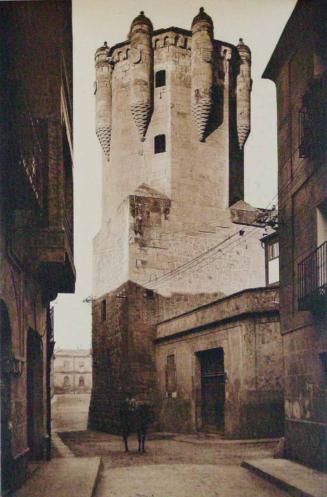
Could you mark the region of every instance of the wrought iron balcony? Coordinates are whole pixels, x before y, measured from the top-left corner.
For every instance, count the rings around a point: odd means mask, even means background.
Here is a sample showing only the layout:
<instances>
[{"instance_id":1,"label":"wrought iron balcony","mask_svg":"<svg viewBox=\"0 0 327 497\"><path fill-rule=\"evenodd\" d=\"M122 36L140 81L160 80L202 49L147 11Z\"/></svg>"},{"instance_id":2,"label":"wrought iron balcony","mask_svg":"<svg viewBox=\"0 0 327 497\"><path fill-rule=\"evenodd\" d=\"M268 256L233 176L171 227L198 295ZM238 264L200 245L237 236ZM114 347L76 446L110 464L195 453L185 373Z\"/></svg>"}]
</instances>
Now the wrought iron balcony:
<instances>
[{"instance_id":1,"label":"wrought iron balcony","mask_svg":"<svg viewBox=\"0 0 327 497\"><path fill-rule=\"evenodd\" d=\"M298 265L298 306L299 310L309 310L316 314L322 314L326 313L327 303L327 240L317 248Z\"/></svg>"}]
</instances>

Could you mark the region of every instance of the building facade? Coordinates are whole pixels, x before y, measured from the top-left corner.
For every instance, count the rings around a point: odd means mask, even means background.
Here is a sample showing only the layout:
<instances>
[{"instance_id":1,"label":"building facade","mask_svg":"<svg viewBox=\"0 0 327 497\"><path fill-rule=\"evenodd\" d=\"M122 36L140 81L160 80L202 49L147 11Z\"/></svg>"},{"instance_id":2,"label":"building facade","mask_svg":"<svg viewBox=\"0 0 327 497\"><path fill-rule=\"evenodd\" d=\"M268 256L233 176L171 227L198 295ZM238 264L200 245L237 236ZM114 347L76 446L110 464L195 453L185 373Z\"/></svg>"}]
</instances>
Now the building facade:
<instances>
[{"instance_id":1,"label":"building facade","mask_svg":"<svg viewBox=\"0 0 327 497\"><path fill-rule=\"evenodd\" d=\"M1 322L1 429L2 496L13 485L19 485L25 478L27 460L49 458L51 429L50 410L50 361L54 344L51 302L59 292L73 292L75 281L73 254L72 116L72 51L71 6L69 1L55 2L1 2L0 13L2 29L1 58L1 195L1 286L0 290Z\"/></svg>"},{"instance_id":2,"label":"building facade","mask_svg":"<svg viewBox=\"0 0 327 497\"><path fill-rule=\"evenodd\" d=\"M94 241L93 328L93 386L89 418L91 427L112 430L117 430L117 402L128 390L137 396L149 398L160 406L162 401L157 372L155 345L157 323L163 319L168 308L171 317L196 307L246 288L265 286L264 252L259 241L262 236L262 226L242 229L234 224L247 212L255 220L260 212L243 201L243 165L244 145L250 130L251 52L241 39L237 46L214 39L211 17L201 10L193 20L190 31L176 27L154 30L151 21L142 13L132 21L128 40L109 48L106 43L96 51L96 130L103 152L102 226Z\"/></svg>"},{"instance_id":3,"label":"building facade","mask_svg":"<svg viewBox=\"0 0 327 497\"><path fill-rule=\"evenodd\" d=\"M277 91L279 184L280 296L281 330L283 336L285 389L285 446L286 456L317 467L326 467L327 415L326 393L327 379L326 373L327 341L326 311L327 269L327 124L327 58L326 54L327 30L327 4L323 1L314 2L299 0L282 34L263 76L275 82Z\"/></svg>"},{"instance_id":4,"label":"building facade","mask_svg":"<svg viewBox=\"0 0 327 497\"><path fill-rule=\"evenodd\" d=\"M253 438L277 436L283 434L283 383L282 346L279 323L278 300L278 288L254 288L214 301L158 323L155 342L156 346L156 361L161 404L160 417L160 426L165 431L208 431L219 432L230 438Z\"/></svg>"},{"instance_id":5,"label":"building facade","mask_svg":"<svg viewBox=\"0 0 327 497\"><path fill-rule=\"evenodd\" d=\"M92 358L90 350L76 349L56 349L54 353L53 372L54 394L71 393L87 393L91 392L92 384Z\"/></svg>"}]
</instances>

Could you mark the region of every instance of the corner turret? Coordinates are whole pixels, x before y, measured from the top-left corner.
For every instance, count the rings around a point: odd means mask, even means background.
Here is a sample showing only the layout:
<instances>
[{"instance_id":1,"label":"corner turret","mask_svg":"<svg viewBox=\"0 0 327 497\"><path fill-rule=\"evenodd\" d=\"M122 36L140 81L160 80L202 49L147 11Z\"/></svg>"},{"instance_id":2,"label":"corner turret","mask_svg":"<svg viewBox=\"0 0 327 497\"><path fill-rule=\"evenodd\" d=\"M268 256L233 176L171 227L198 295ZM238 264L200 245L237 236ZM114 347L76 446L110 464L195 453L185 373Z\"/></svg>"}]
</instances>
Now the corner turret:
<instances>
[{"instance_id":1,"label":"corner turret","mask_svg":"<svg viewBox=\"0 0 327 497\"><path fill-rule=\"evenodd\" d=\"M145 136L152 112L152 88L153 60L152 37L153 26L150 20L145 16L142 10L139 15L134 19L131 25L129 36L131 49L130 50L130 56L132 64L130 107L141 141L145 141Z\"/></svg>"},{"instance_id":2,"label":"corner turret","mask_svg":"<svg viewBox=\"0 0 327 497\"><path fill-rule=\"evenodd\" d=\"M248 46L244 44L243 40L241 37L237 48L240 59L239 73L237 77L236 84L237 119L237 128L238 140L240 149L242 150L250 132L251 126L250 120L251 116L251 91L252 87L251 72L251 52Z\"/></svg>"},{"instance_id":3,"label":"corner turret","mask_svg":"<svg viewBox=\"0 0 327 497\"><path fill-rule=\"evenodd\" d=\"M191 76L191 103L192 111L198 131L199 140L204 141L213 102L212 94L213 78L213 62L212 58L213 50L213 23L211 17L204 12L204 8L201 7L198 15L193 19L192 26Z\"/></svg>"},{"instance_id":4,"label":"corner turret","mask_svg":"<svg viewBox=\"0 0 327 497\"><path fill-rule=\"evenodd\" d=\"M110 148L112 119L112 67L109 56L109 48L104 41L104 45L97 50L95 56L96 78L95 86L96 104L96 133L106 158L110 160Z\"/></svg>"}]
</instances>

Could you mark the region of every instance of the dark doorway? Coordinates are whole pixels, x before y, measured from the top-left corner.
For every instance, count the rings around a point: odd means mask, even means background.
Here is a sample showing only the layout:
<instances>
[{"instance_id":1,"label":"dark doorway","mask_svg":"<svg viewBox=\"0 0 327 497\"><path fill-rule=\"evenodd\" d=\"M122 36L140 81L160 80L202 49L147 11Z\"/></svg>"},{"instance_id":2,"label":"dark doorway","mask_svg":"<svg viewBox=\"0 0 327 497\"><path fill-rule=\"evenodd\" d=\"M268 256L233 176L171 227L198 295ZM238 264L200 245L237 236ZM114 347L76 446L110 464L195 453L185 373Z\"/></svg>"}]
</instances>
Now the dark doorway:
<instances>
[{"instance_id":1,"label":"dark doorway","mask_svg":"<svg viewBox=\"0 0 327 497\"><path fill-rule=\"evenodd\" d=\"M43 369L42 342L38 333L30 329L28 332L27 349L27 417L28 439L28 444L30 449L31 457L34 459L41 459L43 455Z\"/></svg>"},{"instance_id":2,"label":"dark doorway","mask_svg":"<svg viewBox=\"0 0 327 497\"><path fill-rule=\"evenodd\" d=\"M11 415L11 392L10 369L10 363L12 356L12 342L10 320L7 307L4 302L0 299L0 333L1 369L0 373L1 403L1 485L3 492L4 492L10 488L11 480L12 459L11 454L11 433L10 429Z\"/></svg>"},{"instance_id":3,"label":"dark doorway","mask_svg":"<svg viewBox=\"0 0 327 497\"><path fill-rule=\"evenodd\" d=\"M224 431L224 415L225 393L224 353L223 348L217 348L198 353L198 357L200 362L201 380L201 407L202 429L206 431Z\"/></svg>"}]
</instances>

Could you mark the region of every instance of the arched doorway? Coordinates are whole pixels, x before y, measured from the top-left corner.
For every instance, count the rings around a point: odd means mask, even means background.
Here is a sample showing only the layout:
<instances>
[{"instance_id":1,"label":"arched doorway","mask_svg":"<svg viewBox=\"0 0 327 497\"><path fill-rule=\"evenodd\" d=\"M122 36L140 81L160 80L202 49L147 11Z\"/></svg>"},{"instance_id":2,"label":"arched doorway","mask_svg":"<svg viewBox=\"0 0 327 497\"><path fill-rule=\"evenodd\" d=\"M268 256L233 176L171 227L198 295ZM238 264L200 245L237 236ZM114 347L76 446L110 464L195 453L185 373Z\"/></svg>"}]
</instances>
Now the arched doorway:
<instances>
[{"instance_id":1,"label":"arched doorway","mask_svg":"<svg viewBox=\"0 0 327 497\"><path fill-rule=\"evenodd\" d=\"M0 364L1 369L0 374L1 402L1 484L3 491L10 489L12 464L11 447L11 432L10 428L11 418L11 389L10 366L10 360L12 356L12 341L10 319L7 307L3 300L0 299L0 342L1 360Z\"/></svg>"},{"instance_id":2,"label":"arched doorway","mask_svg":"<svg viewBox=\"0 0 327 497\"><path fill-rule=\"evenodd\" d=\"M41 459L43 456L43 412L44 408L43 403L43 361L42 342L40 336L36 331L29 329L28 331L27 344L27 417L28 439L28 443L30 450L31 457L34 459Z\"/></svg>"}]
</instances>

